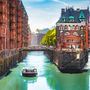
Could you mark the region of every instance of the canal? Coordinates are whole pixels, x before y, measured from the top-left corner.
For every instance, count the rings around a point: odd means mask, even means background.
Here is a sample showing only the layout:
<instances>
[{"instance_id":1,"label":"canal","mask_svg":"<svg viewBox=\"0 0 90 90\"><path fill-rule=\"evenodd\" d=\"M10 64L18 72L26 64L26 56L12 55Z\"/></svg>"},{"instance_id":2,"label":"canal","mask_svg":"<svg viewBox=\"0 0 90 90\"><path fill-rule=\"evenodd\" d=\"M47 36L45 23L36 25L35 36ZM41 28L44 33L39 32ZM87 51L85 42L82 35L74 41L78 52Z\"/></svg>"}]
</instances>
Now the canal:
<instances>
[{"instance_id":1,"label":"canal","mask_svg":"<svg viewBox=\"0 0 90 90\"><path fill-rule=\"evenodd\" d=\"M53 63L51 62L50 61L46 55L41 51L32 51L34 52L29 52L27 56L24 58L23 62L18 63L17 67L11 69L11 73L9 75L5 76L1 79L0 80L0 90L90 90L89 86L90 82L90 71L78 74L69 74L61 73ZM38 73L37 77L23 77L21 73L22 68L28 66L35 66L37 68L38 72Z\"/></svg>"}]
</instances>

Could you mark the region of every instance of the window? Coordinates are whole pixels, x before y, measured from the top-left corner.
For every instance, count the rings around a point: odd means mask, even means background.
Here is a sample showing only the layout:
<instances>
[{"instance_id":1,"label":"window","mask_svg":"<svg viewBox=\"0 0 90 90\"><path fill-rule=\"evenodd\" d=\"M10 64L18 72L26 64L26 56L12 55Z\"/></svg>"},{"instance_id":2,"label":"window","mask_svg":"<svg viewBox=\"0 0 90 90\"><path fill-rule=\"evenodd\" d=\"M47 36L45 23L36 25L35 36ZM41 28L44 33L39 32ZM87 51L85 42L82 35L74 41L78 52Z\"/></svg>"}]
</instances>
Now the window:
<instances>
[{"instance_id":1,"label":"window","mask_svg":"<svg viewBox=\"0 0 90 90\"><path fill-rule=\"evenodd\" d=\"M90 21L90 15L89 17L89 23Z\"/></svg>"},{"instance_id":2,"label":"window","mask_svg":"<svg viewBox=\"0 0 90 90\"><path fill-rule=\"evenodd\" d=\"M62 22L65 22L65 17L62 17Z\"/></svg>"},{"instance_id":3,"label":"window","mask_svg":"<svg viewBox=\"0 0 90 90\"><path fill-rule=\"evenodd\" d=\"M64 30L67 30L67 26L64 26Z\"/></svg>"},{"instance_id":4,"label":"window","mask_svg":"<svg viewBox=\"0 0 90 90\"><path fill-rule=\"evenodd\" d=\"M59 29L60 31L60 26Z\"/></svg>"},{"instance_id":5,"label":"window","mask_svg":"<svg viewBox=\"0 0 90 90\"><path fill-rule=\"evenodd\" d=\"M63 26L61 24L60 29L61 30L63 30Z\"/></svg>"},{"instance_id":6,"label":"window","mask_svg":"<svg viewBox=\"0 0 90 90\"><path fill-rule=\"evenodd\" d=\"M76 26L76 31L80 30L79 29L79 26Z\"/></svg>"},{"instance_id":7,"label":"window","mask_svg":"<svg viewBox=\"0 0 90 90\"><path fill-rule=\"evenodd\" d=\"M67 32L64 34L65 36L70 35L70 34L71 33Z\"/></svg>"},{"instance_id":8,"label":"window","mask_svg":"<svg viewBox=\"0 0 90 90\"><path fill-rule=\"evenodd\" d=\"M60 33L63 33L63 30L60 30Z\"/></svg>"},{"instance_id":9,"label":"window","mask_svg":"<svg viewBox=\"0 0 90 90\"><path fill-rule=\"evenodd\" d=\"M72 30L75 30L75 26L72 26Z\"/></svg>"},{"instance_id":10,"label":"window","mask_svg":"<svg viewBox=\"0 0 90 90\"><path fill-rule=\"evenodd\" d=\"M76 45L76 49L80 48L79 47L79 45Z\"/></svg>"},{"instance_id":11,"label":"window","mask_svg":"<svg viewBox=\"0 0 90 90\"><path fill-rule=\"evenodd\" d=\"M65 19L62 19L63 22L65 22Z\"/></svg>"},{"instance_id":12,"label":"window","mask_svg":"<svg viewBox=\"0 0 90 90\"><path fill-rule=\"evenodd\" d=\"M72 16L69 17L69 22L74 22L74 17Z\"/></svg>"},{"instance_id":13,"label":"window","mask_svg":"<svg viewBox=\"0 0 90 90\"><path fill-rule=\"evenodd\" d=\"M69 42L69 40L66 41Z\"/></svg>"},{"instance_id":14,"label":"window","mask_svg":"<svg viewBox=\"0 0 90 90\"><path fill-rule=\"evenodd\" d=\"M84 27L84 31L86 29L85 25Z\"/></svg>"},{"instance_id":15,"label":"window","mask_svg":"<svg viewBox=\"0 0 90 90\"><path fill-rule=\"evenodd\" d=\"M73 35L78 36L79 36L77 32L74 32Z\"/></svg>"},{"instance_id":16,"label":"window","mask_svg":"<svg viewBox=\"0 0 90 90\"><path fill-rule=\"evenodd\" d=\"M82 33L81 36L82 37L83 37Z\"/></svg>"},{"instance_id":17,"label":"window","mask_svg":"<svg viewBox=\"0 0 90 90\"><path fill-rule=\"evenodd\" d=\"M81 31L83 28L83 26L81 26Z\"/></svg>"},{"instance_id":18,"label":"window","mask_svg":"<svg viewBox=\"0 0 90 90\"><path fill-rule=\"evenodd\" d=\"M71 29L71 27L69 25L68 28L69 32Z\"/></svg>"},{"instance_id":19,"label":"window","mask_svg":"<svg viewBox=\"0 0 90 90\"><path fill-rule=\"evenodd\" d=\"M74 19L69 19L69 22L74 22Z\"/></svg>"},{"instance_id":20,"label":"window","mask_svg":"<svg viewBox=\"0 0 90 90\"><path fill-rule=\"evenodd\" d=\"M71 42L74 42L74 40L71 40Z\"/></svg>"}]
</instances>

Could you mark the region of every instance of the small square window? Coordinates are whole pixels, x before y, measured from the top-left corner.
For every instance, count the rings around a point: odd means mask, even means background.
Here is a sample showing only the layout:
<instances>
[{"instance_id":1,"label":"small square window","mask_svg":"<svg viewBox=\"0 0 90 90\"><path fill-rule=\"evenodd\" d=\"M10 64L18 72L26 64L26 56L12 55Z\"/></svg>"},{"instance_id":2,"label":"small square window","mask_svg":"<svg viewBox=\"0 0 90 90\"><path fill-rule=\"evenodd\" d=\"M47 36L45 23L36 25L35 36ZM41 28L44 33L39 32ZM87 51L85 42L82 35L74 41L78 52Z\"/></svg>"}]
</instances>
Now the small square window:
<instances>
[{"instance_id":1,"label":"small square window","mask_svg":"<svg viewBox=\"0 0 90 90\"><path fill-rule=\"evenodd\" d=\"M65 22L65 19L62 19L63 22Z\"/></svg>"},{"instance_id":2,"label":"small square window","mask_svg":"<svg viewBox=\"0 0 90 90\"><path fill-rule=\"evenodd\" d=\"M66 41L69 42L69 40Z\"/></svg>"}]
</instances>

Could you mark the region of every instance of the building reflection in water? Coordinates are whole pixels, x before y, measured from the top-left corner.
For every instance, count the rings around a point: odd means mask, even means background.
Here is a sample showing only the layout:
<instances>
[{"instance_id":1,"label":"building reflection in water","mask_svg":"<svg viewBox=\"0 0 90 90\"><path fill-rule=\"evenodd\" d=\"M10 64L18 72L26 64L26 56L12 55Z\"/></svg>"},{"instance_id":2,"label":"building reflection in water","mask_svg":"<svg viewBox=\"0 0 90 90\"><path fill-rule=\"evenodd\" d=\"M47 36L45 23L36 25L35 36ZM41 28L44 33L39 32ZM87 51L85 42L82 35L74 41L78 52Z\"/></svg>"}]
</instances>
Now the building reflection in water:
<instances>
[{"instance_id":1,"label":"building reflection in water","mask_svg":"<svg viewBox=\"0 0 90 90\"><path fill-rule=\"evenodd\" d=\"M47 79L47 82L48 84L51 88L51 90L89 90L90 86L89 87L90 82L89 73L90 71L77 74L72 74L60 73L59 71L55 71L52 67L53 70L51 71L46 70L48 71L46 71L48 75L46 75Z\"/></svg>"}]
</instances>

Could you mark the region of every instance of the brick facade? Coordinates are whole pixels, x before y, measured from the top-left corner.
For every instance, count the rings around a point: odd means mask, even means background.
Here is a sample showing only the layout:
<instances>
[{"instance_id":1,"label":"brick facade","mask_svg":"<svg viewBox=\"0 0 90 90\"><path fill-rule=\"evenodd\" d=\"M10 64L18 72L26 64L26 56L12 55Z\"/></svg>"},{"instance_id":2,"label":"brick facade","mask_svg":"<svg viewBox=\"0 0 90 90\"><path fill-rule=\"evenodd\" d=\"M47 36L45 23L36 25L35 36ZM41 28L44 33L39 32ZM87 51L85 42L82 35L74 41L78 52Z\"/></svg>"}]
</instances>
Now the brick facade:
<instances>
[{"instance_id":1,"label":"brick facade","mask_svg":"<svg viewBox=\"0 0 90 90\"><path fill-rule=\"evenodd\" d=\"M86 10L81 10L79 9L75 10L71 7L67 9L65 10L66 9L62 9L61 17L60 18L56 24L56 39L57 37L56 43L56 47L60 50L63 48L71 48L73 47L74 49L83 48L88 48L88 42L87 44L88 40L88 36L89 38L88 34L88 30L87 25L88 27L88 23L87 20L88 22L88 17L87 17L89 14L89 8L85 9Z\"/></svg>"}]
</instances>

